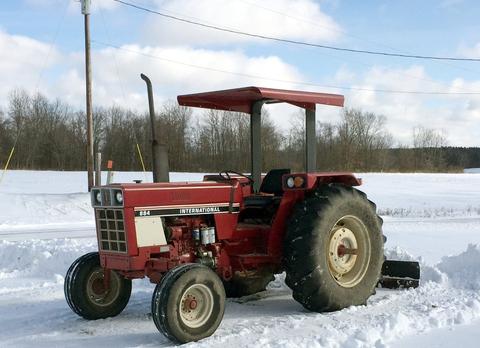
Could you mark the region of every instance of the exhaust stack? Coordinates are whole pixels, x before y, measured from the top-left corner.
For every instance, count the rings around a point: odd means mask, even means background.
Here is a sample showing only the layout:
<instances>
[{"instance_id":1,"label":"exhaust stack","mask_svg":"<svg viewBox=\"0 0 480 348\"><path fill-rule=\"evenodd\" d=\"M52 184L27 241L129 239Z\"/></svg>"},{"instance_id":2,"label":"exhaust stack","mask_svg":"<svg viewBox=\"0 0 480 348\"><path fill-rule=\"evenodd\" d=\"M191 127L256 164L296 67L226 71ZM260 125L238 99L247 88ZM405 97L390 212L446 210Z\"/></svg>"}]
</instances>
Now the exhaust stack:
<instances>
[{"instance_id":1,"label":"exhaust stack","mask_svg":"<svg viewBox=\"0 0 480 348\"><path fill-rule=\"evenodd\" d=\"M146 83L147 87L149 107L150 120L151 124L151 132L152 162L153 182L169 182L169 174L168 151L166 144L158 142L156 137L155 124L155 114L153 94L152 84L150 79L142 73L140 76Z\"/></svg>"}]
</instances>

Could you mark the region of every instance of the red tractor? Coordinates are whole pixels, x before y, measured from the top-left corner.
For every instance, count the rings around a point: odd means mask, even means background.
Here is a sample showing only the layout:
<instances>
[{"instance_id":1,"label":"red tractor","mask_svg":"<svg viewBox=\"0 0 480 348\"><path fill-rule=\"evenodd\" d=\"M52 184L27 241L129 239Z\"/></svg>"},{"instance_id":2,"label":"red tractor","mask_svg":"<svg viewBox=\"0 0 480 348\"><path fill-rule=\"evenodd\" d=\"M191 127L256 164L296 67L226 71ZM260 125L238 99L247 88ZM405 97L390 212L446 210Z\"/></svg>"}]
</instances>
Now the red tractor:
<instances>
[{"instance_id":1,"label":"red tractor","mask_svg":"<svg viewBox=\"0 0 480 348\"><path fill-rule=\"evenodd\" d=\"M152 296L151 311L156 327L167 337L180 343L200 340L213 334L222 320L226 297L244 296L264 290L275 274L286 272L285 282L293 290L293 298L309 310L317 312L333 311L354 305L365 305L379 282L390 287L418 285L419 273L418 264L389 261L384 262L382 220L376 213L376 206L357 187L362 181L349 173L329 173L315 172L316 163L315 116L316 103L342 107L345 99L339 95L250 87L238 89L179 96L179 105L249 113L251 120L251 176L227 170L215 175L205 175L203 182L190 182L139 184L114 184L92 188L91 198L95 213L99 251L83 255L70 266L65 279L65 293L68 304L75 313L89 320L116 316L126 307L131 293L131 280L147 277L157 285ZM306 172L291 173L289 169L275 169L262 176L261 129L261 111L263 104L286 102L306 109Z\"/></svg>"}]
</instances>

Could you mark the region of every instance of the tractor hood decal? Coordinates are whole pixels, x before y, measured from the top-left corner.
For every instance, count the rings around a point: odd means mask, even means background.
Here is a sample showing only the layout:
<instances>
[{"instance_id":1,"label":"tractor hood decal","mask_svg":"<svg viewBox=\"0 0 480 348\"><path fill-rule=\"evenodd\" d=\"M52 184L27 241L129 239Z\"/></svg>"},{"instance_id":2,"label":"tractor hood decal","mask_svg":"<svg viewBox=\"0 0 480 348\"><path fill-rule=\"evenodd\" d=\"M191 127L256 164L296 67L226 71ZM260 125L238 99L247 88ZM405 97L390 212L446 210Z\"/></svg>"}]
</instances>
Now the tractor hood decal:
<instances>
[{"instance_id":1,"label":"tractor hood decal","mask_svg":"<svg viewBox=\"0 0 480 348\"><path fill-rule=\"evenodd\" d=\"M230 211L229 204L222 204L220 205L203 205L191 206L169 207L155 207L135 208L135 217L156 216L171 216L194 215L201 215L210 214L227 213L231 212L234 213L238 213L240 209L239 204L234 204Z\"/></svg>"}]
</instances>

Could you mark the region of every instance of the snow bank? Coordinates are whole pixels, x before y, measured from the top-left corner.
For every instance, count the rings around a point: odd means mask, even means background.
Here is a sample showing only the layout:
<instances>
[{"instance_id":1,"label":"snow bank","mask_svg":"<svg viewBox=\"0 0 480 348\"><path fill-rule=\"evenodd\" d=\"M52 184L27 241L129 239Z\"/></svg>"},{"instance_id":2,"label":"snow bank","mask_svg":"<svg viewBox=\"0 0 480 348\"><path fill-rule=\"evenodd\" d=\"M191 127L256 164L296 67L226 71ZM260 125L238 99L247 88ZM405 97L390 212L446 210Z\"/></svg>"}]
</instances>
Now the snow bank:
<instances>
[{"instance_id":1,"label":"snow bank","mask_svg":"<svg viewBox=\"0 0 480 348\"><path fill-rule=\"evenodd\" d=\"M460 254L455 256L444 257L440 263L436 267L448 277L449 284L454 287L473 290L480 290L480 247L476 245L470 244L467 249L467 250Z\"/></svg>"},{"instance_id":2,"label":"snow bank","mask_svg":"<svg viewBox=\"0 0 480 348\"><path fill-rule=\"evenodd\" d=\"M96 240L81 240L59 239L57 240L37 240L17 242L0 241L0 279L33 277L48 280L57 279L64 276L68 268L73 261L80 256L88 252L97 250L97 245Z\"/></svg>"},{"instance_id":3,"label":"snow bank","mask_svg":"<svg viewBox=\"0 0 480 348\"><path fill-rule=\"evenodd\" d=\"M28 226L32 227L40 225L53 224L67 224L73 221L83 223L88 222L93 226L94 222L93 217L93 210L91 206L89 195L85 193L69 194L7 194L0 194L0 231L5 230L10 230L14 227Z\"/></svg>"},{"instance_id":4,"label":"snow bank","mask_svg":"<svg viewBox=\"0 0 480 348\"><path fill-rule=\"evenodd\" d=\"M68 224L73 221L77 224L87 224L94 225L93 214L89 195L86 191L86 172L28 171L8 171L3 181L0 185L0 230L10 230L14 227L29 227L48 224ZM152 181L151 173L135 172L116 172L114 178L116 182L132 182L135 178L148 182ZM189 181L202 180L204 174L198 173L171 173L171 181Z\"/></svg>"},{"instance_id":5,"label":"snow bank","mask_svg":"<svg viewBox=\"0 0 480 348\"><path fill-rule=\"evenodd\" d=\"M367 306L358 306L331 313L313 313L305 311L286 296L266 298L255 302L241 305L231 304L231 314L227 311L225 321L213 337L194 345L202 347L223 347L227 346L244 347L260 346L265 347L330 347L334 348L347 347L386 347L408 335L413 335L433 329L471 323L480 317L480 302L478 293L446 288L442 285L431 282L415 290L398 291L378 290L376 295L371 298Z\"/></svg>"},{"instance_id":6,"label":"snow bank","mask_svg":"<svg viewBox=\"0 0 480 348\"><path fill-rule=\"evenodd\" d=\"M480 247L470 243L465 251L457 255L443 257L440 262L434 265L429 265L420 257L416 258L401 248L397 247L385 250L385 254L387 258L393 260L416 261L420 262L421 274L421 284L425 284L429 282L433 282L460 289L480 291Z\"/></svg>"},{"instance_id":7,"label":"snow bank","mask_svg":"<svg viewBox=\"0 0 480 348\"><path fill-rule=\"evenodd\" d=\"M63 276L71 263L78 257L91 251L97 251L97 242L94 238L81 240L73 239L31 240L12 242L0 240L0 279L15 277L26 277L30 276L48 278L59 274ZM480 246L470 244L467 249L459 255L444 257L441 262L435 265L426 264L422 258L416 258L404 250L398 247L385 249L386 259L412 261L420 261L422 284L433 282L441 284L447 284L452 287L473 290L480 290ZM288 290L284 282L285 274L280 274L269 284L268 289L276 291L281 290Z\"/></svg>"},{"instance_id":8,"label":"snow bank","mask_svg":"<svg viewBox=\"0 0 480 348\"><path fill-rule=\"evenodd\" d=\"M403 249L397 246L393 248L385 248L385 254L386 258L390 260L411 261L418 261L420 265L421 277L420 284L424 284L428 282L434 282L442 284L446 283L447 281L446 275L437 269L435 266L429 265L424 261L422 257L417 258L412 255Z\"/></svg>"},{"instance_id":9,"label":"snow bank","mask_svg":"<svg viewBox=\"0 0 480 348\"><path fill-rule=\"evenodd\" d=\"M432 329L470 323L480 318L480 273L477 269L480 262L480 248L471 245L461 254L445 258L435 266L422 265L423 278L427 270L438 272L439 280L427 275L428 280L417 289L394 291L379 289L376 295L369 299L367 306L351 307L334 313L309 313L291 298L290 292L284 283L284 274L279 275L269 284L266 296L243 303L228 301L226 314L221 326L215 335L194 345L202 347L248 347L261 345L267 347L384 347L406 336L421 333ZM58 239L41 241L0 242L0 303L4 299L6 308L17 308L19 320L27 320L36 332L26 337L5 332L6 342L23 345L32 340L41 340L41 346L62 345L67 342L72 346L91 344L96 345L102 340L120 346L159 345L155 342L169 343L155 330L148 315L151 295L151 287L135 285L133 299L125 314L120 317L94 323L80 320L66 308L62 293L63 276L70 265L78 256L97 249L95 239L82 240ZM414 257L398 247L386 251L389 258L410 260ZM52 325L57 328L62 327L54 341L44 332L50 332ZM31 293L43 297L37 302L33 299L23 305L23 298ZM0 325L8 324L7 320L0 317ZM95 335L82 334L93 330ZM32 306L36 315L30 316ZM130 327L137 327L136 331L131 332ZM55 298L54 302L48 302L51 297Z\"/></svg>"}]
</instances>

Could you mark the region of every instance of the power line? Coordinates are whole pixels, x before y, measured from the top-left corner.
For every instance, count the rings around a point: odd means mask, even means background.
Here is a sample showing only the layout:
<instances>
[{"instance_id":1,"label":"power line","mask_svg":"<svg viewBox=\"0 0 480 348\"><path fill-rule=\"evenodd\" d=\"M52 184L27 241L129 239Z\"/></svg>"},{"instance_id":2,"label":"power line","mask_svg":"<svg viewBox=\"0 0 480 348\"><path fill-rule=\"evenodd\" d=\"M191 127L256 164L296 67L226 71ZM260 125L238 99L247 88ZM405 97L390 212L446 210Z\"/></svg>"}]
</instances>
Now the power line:
<instances>
[{"instance_id":1,"label":"power line","mask_svg":"<svg viewBox=\"0 0 480 348\"><path fill-rule=\"evenodd\" d=\"M361 37L353 34L341 29L333 28L329 26L321 25L314 21L303 18L297 15L297 16L291 13L285 13L278 10L255 3L248 0L236 0L248 5L262 9L266 11L270 12L308 24L330 31L339 33L341 34L355 39L361 41L398 52L398 53L409 54L414 54L407 50L401 50L386 44ZM455 68L460 70L467 71L479 74L479 71L453 64L452 62L444 61L434 61L435 63ZM357 63L359 61L354 61Z\"/></svg>"},{"instance_id":2,"label":"power line","mask_svg":"<svg viewBox=\"0 0 480 348\"><path fill-rule=\"evenodd\" d=\"M322 25L312 20L309 20L291 13L287 13L256 3L246 0L236 0L246 4L250 6L259 8L264 10L284 17L293 19L314 26L330 31L339 33L343 35L351 37L362 41L380 46L391 49L396 51L400 51L390 46L384 45L384 44L362 38L358 36L348 33L344 30L328 26Z\"/></svg>"},{"instance_id":3,"label":"power line","mask_svg":"<svg viewBox=\"0 0 480 348\"><path fill-rule=\"evenodd\" d=\"M62 27L66 16L67 10L69 6L69 2L67 0L64 7L58 22L57 25L53 38L49 46L48 51L45 57L38 76L35 88L36 93L38 93L40 83L43 77L43 75L46 69L47 65L52 53L54 47L56 43Z\"/></svg>"},{"instance_id":4,"label":"power line","mask_svg":"<svg viewBox=\"0 0 480 348\"><path fill-rule=\"evenodd\" d=\"M400 53L401 51L395 48L361 38L357 36L347 33L343 30L338 30L327 26L323 26L313 21L306 20L299 17L288 14L245 0L236 0L251 6L257 7L270 12L310 24L324 29L338 32L344 35L350 36L363 41L380 45ZM443 87L443 84L430 78L421 77L400 71L392 70L392 73L401 77L404 76L410 79L421 81L423 81ZM323 55L338 58L349 61L355 64L370 67L372 66L356 58L343 57L334 53L330 53L324 52ZM166 9L162 9L163 12L167 12L171 14L186 17L192 20L202 21L203 23L207 23L213 25L211 22L207 22L197 17L194 17L187 14L183 14ZM470 71L477 73L477 71L454 65L450 62L440 61L434 61L438 64L447 65ZM457 91L465 91L465 90L456 88ZM307 49L314 49L311 47L307 47ZM111 41L110 37L108 40Z\"/></svg>"},{"instance_id":5,"label":"power line","mask_svg":"<svg viewBox=\"0 0 480 348\"><path fill-rule=\"evenodd\" d=\"M385 93L400 94L434 95L480 95L480 92L450 92L428 91L409 91L401 90L379 89L375 89L356 87L329 85L299 81L287 80L268 77L231 71L215 68L182 62L168 58L162 57L116 45L95 40L91 42L104 46L147 57L153 59L197 69L198 69L244 77L276 82L286 83L300 85L343 90L361 91Z\"/></svg>"},{"instance_id":6,"label":"power line","mask_svg":"<svg viewBox=\"0 0 480 348\"><path fill-rule=\"evenodd\" d=\"M47 53L45 56L43 63L40 68L38 76L35 87L35 93L38 94L39 86L51 55L51 54L56 43L68 9L69 2L67 1L58 22L57 27L54 34L53 39L49 46ZM0 185L5 175L11 160L13 156L17 145L24 125L20 118L20 121L17 126L17 131L13 145L11 149L3 170L2 174L0 176Z\"/></svg>"},{"instance_id":7,"label":"power line","mask_svg":"<svg viewBox=\"0 0 480 348\"><path fill-rule=\"evenodd\" d=\"M319 48L339 51L353 53L374 55L404 58L448 61L459 61L480 62L480 58L437 56L409 54L395 53L377 51L354 49L343 47L324 45L296 40L286 39L270 36L260 34L250 33L238 30L203 23L177 16L171 15L128 2L121 0L111 0L130 7L177 21L206 28L229 33L261 39L297 45Z\"/></svg>"},{"instance_id":8,"label":"power line","mask_svg":"<svg viewBox=\"0 0 480 348\"><path fill-rule=\"evenodd\" d=\"M135 130L133 117L130 121L130 132L133 136L139 156L145 178L145 182L149 182L146 174L145 169L138 138ZM127 100L123 82L120 76L119 67L116 53L114 55L114 59L116 74L122 95L123 96L123 100ZM99 7L100 12L102 21L107 39L111 40L110 32L108 28L107 22L104 15L103 11L101 7Z\"/></svg>"}]
</instances>

